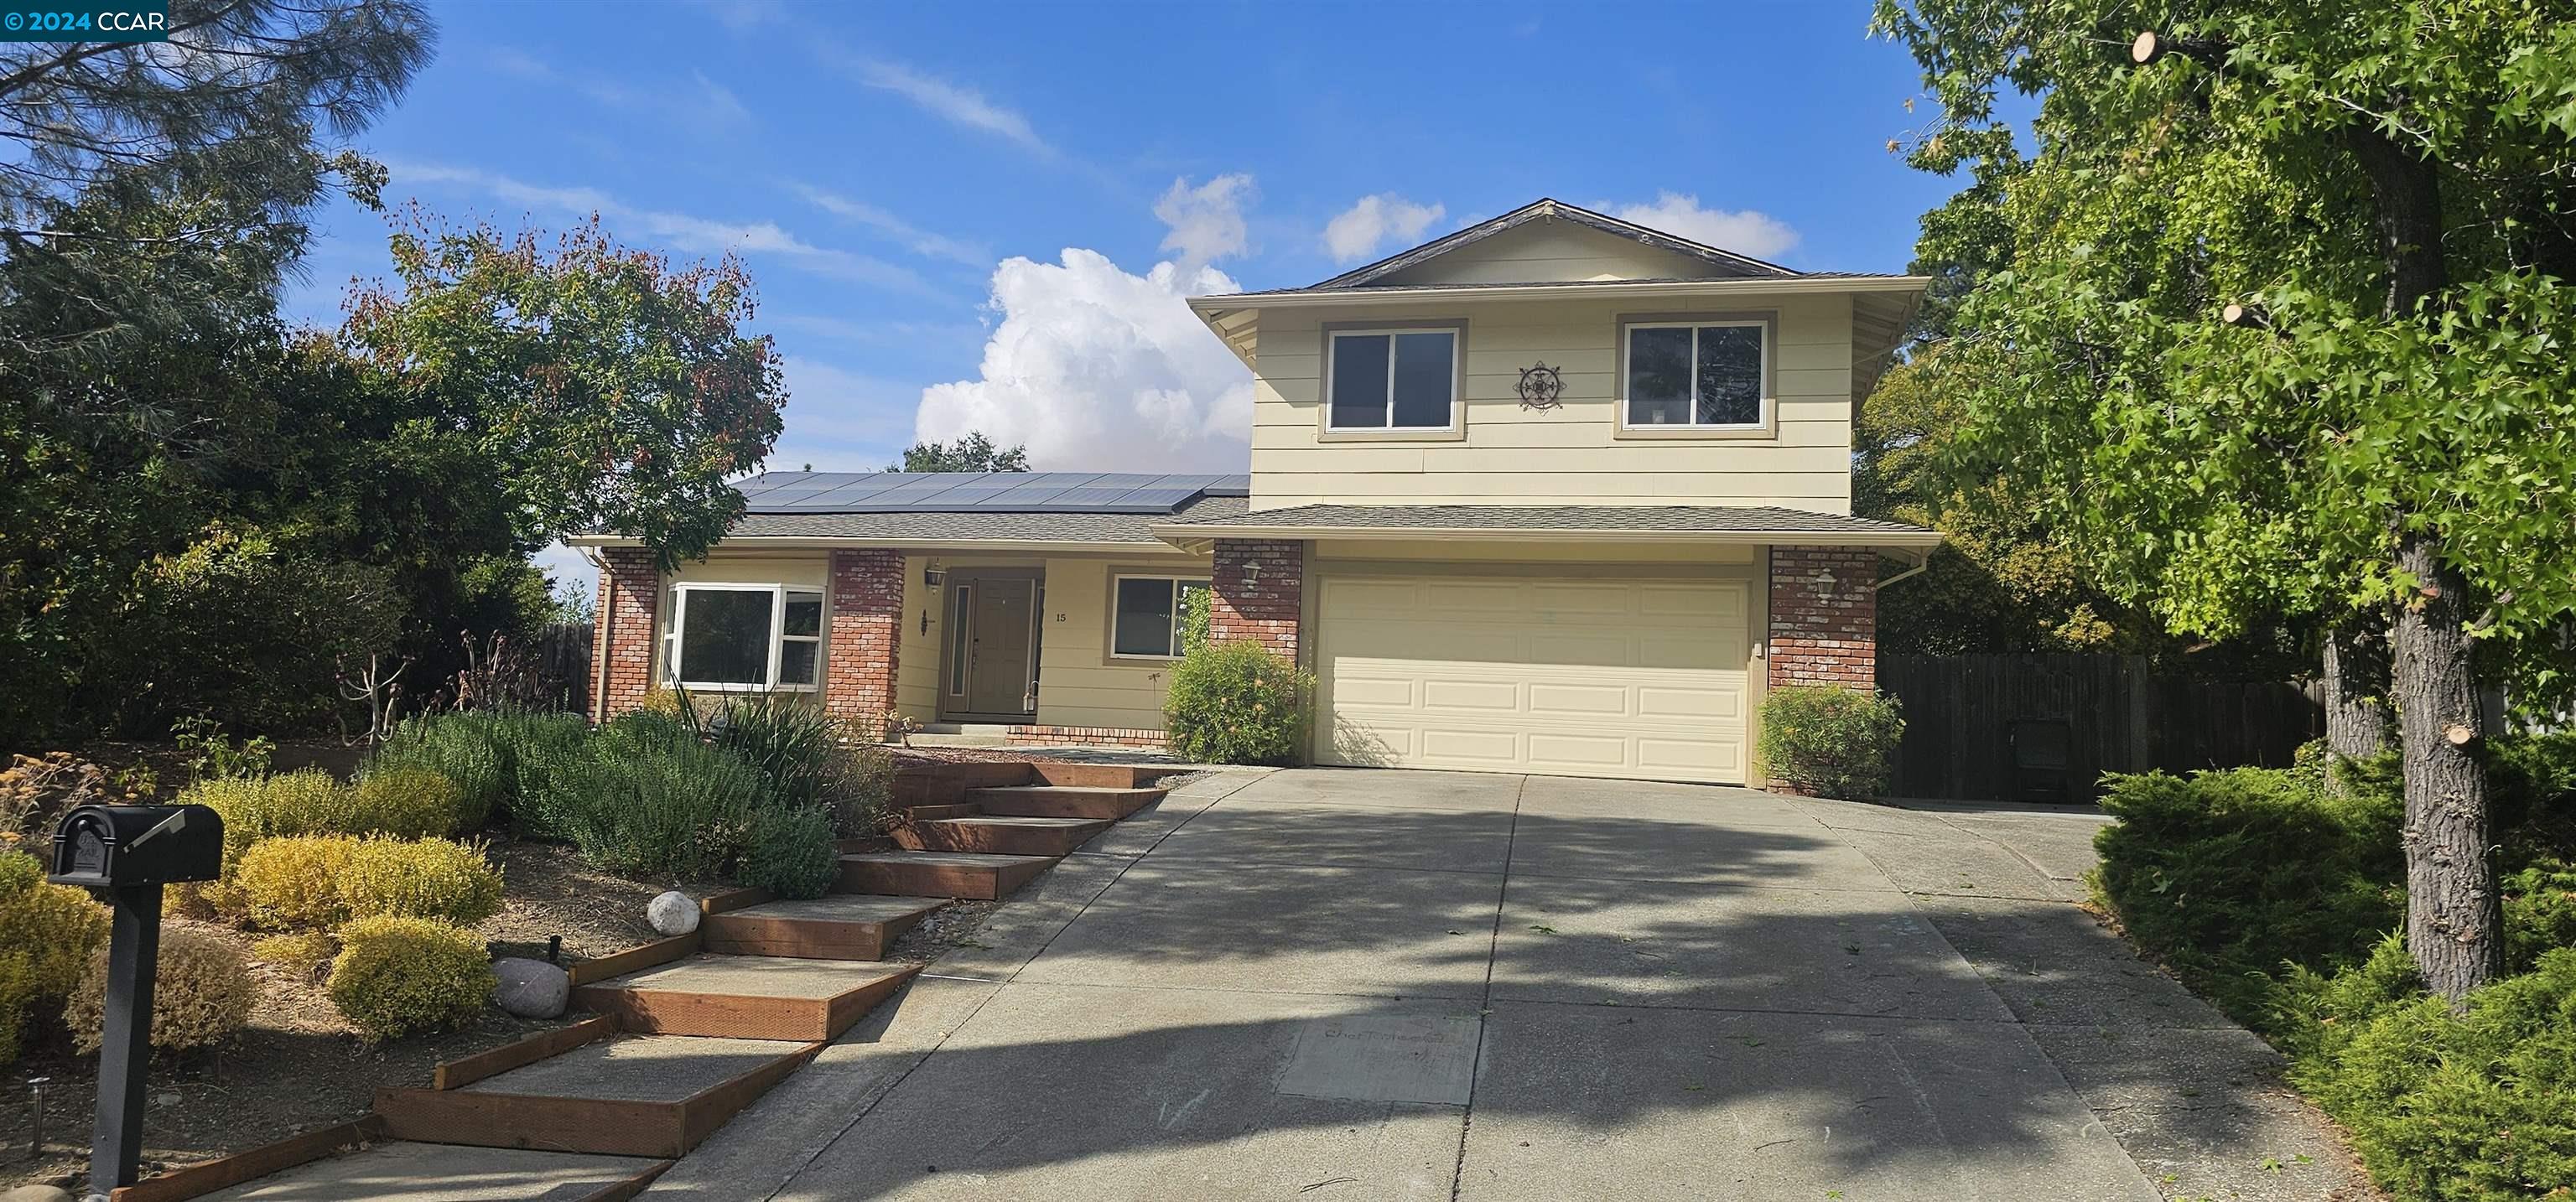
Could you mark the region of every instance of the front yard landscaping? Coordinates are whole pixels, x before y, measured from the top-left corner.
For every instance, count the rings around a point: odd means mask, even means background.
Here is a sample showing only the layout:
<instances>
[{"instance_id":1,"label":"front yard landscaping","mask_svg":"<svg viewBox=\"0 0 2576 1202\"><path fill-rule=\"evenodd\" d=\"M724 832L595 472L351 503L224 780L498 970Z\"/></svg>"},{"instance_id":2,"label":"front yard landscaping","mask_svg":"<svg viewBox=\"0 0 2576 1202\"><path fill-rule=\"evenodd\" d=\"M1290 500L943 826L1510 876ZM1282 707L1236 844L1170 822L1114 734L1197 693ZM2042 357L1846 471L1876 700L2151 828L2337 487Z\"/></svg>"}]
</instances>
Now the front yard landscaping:
<instances>
[{"instance_id":1,"label":"front yard landscaping","mask_svg":"<svg viewBox=\"0 0 2576 1202\"><path fill-rule=\"evenodd\" d=\"M696 896L744 885L798 898L822 894L835 870L839 841L883 835L893 760L812 710L754 700L702 706L671 696L595 730L576 715L498 711L456 712L407 722L343 776L319 767L275 772L268 747L230 746L226 757L197 756L198 779L172 790L159 777L185 773L157 752L158 773L126 747L113 767L62 754L19 758L0 789L0 1062L14 1062L0 1092L0 1180L70 1181L86 1161L106 911L82 891L42 883L51 829L70 807L98 800L205 803L226 818L223 879L170 890L155 1011L156 1056L146 1121L148 1162L177 1164L241 1149L365 1113L378 1085L418 1085L434 1063L497 1046L566 1020L512 1017L492 1005L494 956L598 958L656 939L645 902L672 887Z\"/></svg>"},{"instance_id":2,"label":"front yard landscaping","mask_svg":"<svg viewBox=\"0 0 2576 1202\"><path fill-rule=\"evenodd\" d=\"M2469 998L2462 1014L2426 991L2397 931L2405 916L2404 808L2392 755L2284 770L2240 769L2177 777L2153 774L2117 778L2103 806L2123 821L2099 836L2098 895L2132 937L2202 993L2292 1058L2291 1082L2347 1127L2372 1176L2398 1199L2479 1202L2576 1197L2576 734L2493 739L2487 752L2497 873L2503 883L2507 975Z\"/></svg>"}]
</instances>

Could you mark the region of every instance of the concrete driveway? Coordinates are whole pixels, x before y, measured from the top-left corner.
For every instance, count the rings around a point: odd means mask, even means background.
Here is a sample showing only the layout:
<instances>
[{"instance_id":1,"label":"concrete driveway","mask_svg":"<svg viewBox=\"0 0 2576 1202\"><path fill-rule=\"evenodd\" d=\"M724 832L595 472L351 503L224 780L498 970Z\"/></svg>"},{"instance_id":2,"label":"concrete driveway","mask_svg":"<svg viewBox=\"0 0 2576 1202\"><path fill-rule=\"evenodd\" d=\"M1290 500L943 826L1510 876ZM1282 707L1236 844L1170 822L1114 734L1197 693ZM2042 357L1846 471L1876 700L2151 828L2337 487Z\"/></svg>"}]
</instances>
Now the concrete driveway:
<instances>
[{"instance_id":1,"label":"concrete driveway","mask_svg":"<svg viewBox=\"0 0 2576 1202\"><path fill-rule=\"evenodd\" d=\"M980 934L665 1176L654 1193L777 1199L1723 1199L2103 1199L2367 1197L2329 1125L2275 1083L2270 1050L2135 958L2075 905L2100 818L2089 813L1827 803L1726 788L1518 776L1326 769L1206 776L1117 826L996 911Z\"/></svg>"}]
</instances>

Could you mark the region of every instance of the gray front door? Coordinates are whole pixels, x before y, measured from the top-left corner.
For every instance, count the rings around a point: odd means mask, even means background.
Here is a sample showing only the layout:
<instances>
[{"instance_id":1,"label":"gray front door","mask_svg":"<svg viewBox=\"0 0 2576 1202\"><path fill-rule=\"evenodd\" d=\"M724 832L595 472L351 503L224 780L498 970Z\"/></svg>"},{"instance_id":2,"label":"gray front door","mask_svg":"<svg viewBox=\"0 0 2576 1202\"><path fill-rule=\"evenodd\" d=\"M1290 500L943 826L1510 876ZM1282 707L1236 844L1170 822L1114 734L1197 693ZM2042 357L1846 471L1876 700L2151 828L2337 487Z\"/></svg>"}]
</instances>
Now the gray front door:
<instances>
[{"instance_id":1,"label":"gray front door","mask_svg":"<svg viewBox=\"0 0 2576 1202\"><path fill-rule=\"evenodd\" d=\"M955 714L979 716L1025 716L1033 712L1036 580L1029 578L950 575L943 710Z\"/></svg>"}]
</instances>

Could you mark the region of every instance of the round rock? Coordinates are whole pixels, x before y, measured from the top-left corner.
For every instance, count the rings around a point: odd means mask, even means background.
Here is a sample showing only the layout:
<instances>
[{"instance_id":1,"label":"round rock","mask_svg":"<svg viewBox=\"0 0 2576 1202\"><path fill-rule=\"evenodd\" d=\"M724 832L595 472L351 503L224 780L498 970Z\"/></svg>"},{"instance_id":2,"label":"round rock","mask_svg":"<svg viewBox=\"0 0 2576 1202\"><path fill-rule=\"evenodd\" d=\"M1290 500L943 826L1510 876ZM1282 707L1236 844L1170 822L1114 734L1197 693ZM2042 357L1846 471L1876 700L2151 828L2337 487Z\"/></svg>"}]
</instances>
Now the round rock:
<instances>
[{"instance_id":1,"label":"round rock","mask_svg":"<svg viewBox=\"0 0 2576 1202\"><path fill-rule=\"evenodd\" d=\"M512 957L495 960L493 969L498 982L494 996L496 1004L506 1012L522 1017L546 1019L560 1016L567 1007L571 990L569 974L563 969L536 959Z\"/></svg>"},{"instance_id":2,"label":"round rock","mask_svg":"<svg viewBox=\"0 0 2576 1202\"><path fill-rule=\"evenodd\" d=\"M74 1202L74 1196L66 1190L53 1185L37 1184L26 1184L0 1192L0 1202Z\"/></svg>"},{"instance_id":3,"label":"round rock","mask_svg":"<svg viewBox=\"0 0 2576 1202\"><path fill-rule=\"evenodd\" d=\"M654 930L666 936L684 935L697 929L701 915L699 902L682 892L675 890L659 894L647 905L647 920Z\"/></svg>"}]
</instances>

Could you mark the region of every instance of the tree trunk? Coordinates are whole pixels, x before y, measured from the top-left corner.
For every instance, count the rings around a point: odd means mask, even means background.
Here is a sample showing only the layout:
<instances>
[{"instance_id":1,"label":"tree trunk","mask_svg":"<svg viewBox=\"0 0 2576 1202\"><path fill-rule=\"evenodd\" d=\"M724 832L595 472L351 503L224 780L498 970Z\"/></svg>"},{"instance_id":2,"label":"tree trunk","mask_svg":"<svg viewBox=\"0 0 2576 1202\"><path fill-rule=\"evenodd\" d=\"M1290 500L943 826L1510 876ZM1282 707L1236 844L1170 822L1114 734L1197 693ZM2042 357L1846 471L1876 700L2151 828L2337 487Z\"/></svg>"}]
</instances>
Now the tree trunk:
<instances>
[{"instance_id":1,"label":"tree trunk","mask_svg":"<svg viewBox=\"0 0 2576 1202\"><path fill-rule=\"evenodd\" d=\"M2494 979L2502 971L2501 912L2490 856L2485 775L2474 745L2481 721L2461 580L2438 556L2433 538L2418 534L2403 538L2398 565L2418 581L2421 592L2397 610L2393 631L2392 696L2398 714L2404 763L2405 827L2408 896L2406 943L2429 987L2457 1004L2472 990Z\"/></svg>"},{"instance_id":2,"label":"tree trunk","mask_svg":"<svg viewBox=\"0 0 2576 1202\"><path fill-rule=\"evenodd\" d=\"M2481 720L2463 578L2441 559L2440 535L2428 530L2400 534L2396 566L2416 580L2420 591L2400 605L2393 616L2391 699L2397 712L2404 776L2408 901L2405 942L2428 986L2459 1007L2468 993L2498 977L2502 968L2501 914L2488 837L2485 770L2474 747ZM2384 316L2391 321L2426 321L2447 283L2439 168L2365 124L2346 129L2347 142L2371 183L2376 229L2388 275Z\"/></svg>"},{"instance_id":3,"label":"tree trunk","mask_svg":"<svg viewBox=\"0 0 2576 1202\"><path fill-rule=\"evenodd\" d=\"M2327 632L2323 653L2325 740L2329 750L2348 759L2373 756L2388 745L2389 654L2384 620L2375 614L2355 614L2342 619Z\"/></svg>"}]
</instances>

